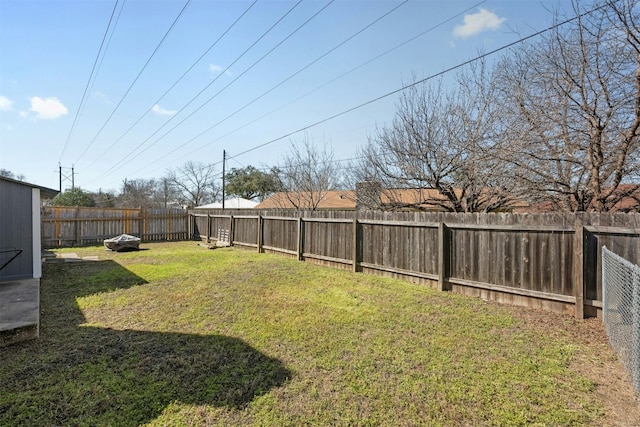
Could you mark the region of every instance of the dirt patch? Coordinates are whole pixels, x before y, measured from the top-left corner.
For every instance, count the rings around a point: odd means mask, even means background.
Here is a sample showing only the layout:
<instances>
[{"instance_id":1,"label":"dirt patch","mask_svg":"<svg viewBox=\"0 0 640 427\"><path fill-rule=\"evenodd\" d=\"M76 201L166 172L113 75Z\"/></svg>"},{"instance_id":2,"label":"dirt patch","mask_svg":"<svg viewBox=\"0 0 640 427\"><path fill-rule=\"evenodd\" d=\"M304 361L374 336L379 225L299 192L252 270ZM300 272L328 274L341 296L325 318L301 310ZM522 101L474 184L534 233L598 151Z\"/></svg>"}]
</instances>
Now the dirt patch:
<instances>
[{"instance_id":1,"label":"dirt patch","mask_svg":"<svg viewBox=\"0 0 640 427\"><path fill-rule=\"evenodd\" d=\"M594 392L604 407L605 411L602 420L602 426L640 427L640 401L633 388L631 381L616 355L609 345L603 323L600 319L592 318L583 320L544 311L524 308L510 307L514 316L521 320L523 324L532 329L544 329L546 334L554 336L570 336L574 342L579 343L579 347L576 351L569 366L572 371L593 381L596 387Z\"/></svg>"}]
</instances>

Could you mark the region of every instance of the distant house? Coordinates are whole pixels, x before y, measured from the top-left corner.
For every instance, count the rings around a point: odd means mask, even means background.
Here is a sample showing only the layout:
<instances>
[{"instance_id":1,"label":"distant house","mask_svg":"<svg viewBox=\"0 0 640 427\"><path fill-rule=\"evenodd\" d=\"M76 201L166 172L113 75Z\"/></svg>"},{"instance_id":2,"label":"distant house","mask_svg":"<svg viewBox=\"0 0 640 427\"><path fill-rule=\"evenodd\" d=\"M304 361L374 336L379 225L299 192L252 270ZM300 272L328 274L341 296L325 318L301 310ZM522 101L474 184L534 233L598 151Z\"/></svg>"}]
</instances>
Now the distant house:
<instances>
[{"instance_id":1,"label":"distant house","mask_svg":"<svg viewBox=\"0 0 640 427\"><path fill-rule=\"evenodd\" d=\"M233 198L229 199L225 199L224 209L251 209L255 207L259 204L251 200L246 199L242 198ZM195 207L195 209L222 209L223 207L221 202L212 203Z\"/></svg>"},{"instance_id":2,"label":"distant house","mask_svg":"<svg viewBox=\"0 0 640 427\"><path fill-rule=\"evenodd\" d=\"M339 190L323 192L321 197L316 206L315 210L351 210L362 209L392 211L412 211L443 212L447 210L443 207L449 202L445 196L434 189L419 188L411 189L384 189L377 183L358 183L355 190ZM310 197L302 193L293 193L279 192L257 205L255 209L295 209L297 204L299 209L312 209L304 201ZM524 206L523 202L515 202L512 207Z\"/></svg>"},{"instance_id":3,"label":"distant house","mask_svg":"<svg viewBox=\"0 0 640 427\"><path fill-rule=\"evenodd\" d=\"M620 184L611 196L611 199L619 198L612 206L608 206L608 212L614 212L624 213L635 212L640 212L640 185L636 184ZM539 203L520 207L514 210L516 213L548 213L564 209L550 201L549 201ZM587 209L587 211L591 211L594 209Z\"/></svg>"},{"instance_id":4,"label":"distant house","mask_svg":"<svg viewBox=\"0 0 640 427\"><path fill-rule=\"evenodd\" d=\"M277 192L262 202L255 206L256 209L295 209L296 207L304 210L313 208L310 202L305 201L310 197L302 192ZM314 209L325 210L329 209L340 210L354 210L356 205L355 200L355 191L351 190L332 190L322 192L315 197L320 196L320 200L317 200L317 205Z\"/></svg>"},{"instance_id":5,"label":"distant house","mask_svg":"<svg viewBox=\"0 0 640 427\"><path fill-rule=\"evenodd\" d=\"M0 177L0 345L38 337L39 331L39 286L42 273L41 250L41 225L40 212L41 200L55 197L59 191L11 179Z\"/></svg>"},{"instance_id":6,"label":"distant house","mask_svg":"<svg viewBox=\"0 0 640 427\"><path fill-rule=\"evenodd\" d=\"M612 211L619 212L640 212L640 186L631 184L620 184L617 190L617 194L624 194L624 197L617 203L615 205Z\"/></svg>"},{"instance_id":7,"label":"distant house","mask_svg":"<svg viewBox=\"0 0 640 427\"><path fill-rule=\"evenodd\" d=\"M379 199L380 201L380 209L390 211L411 211L434 212L444 212L452 206L452 202L444 195L435 189L425 188L414 188L412 189L385 189L381 191ZM506 200L501 199L489 189L484 189L480 194L476 210L481 211L486 209L490 212L510 212L528 206L526 202L514 199ZM454 189L455 196L465 202L460 189Z\"/></svg>"}]
</instances>

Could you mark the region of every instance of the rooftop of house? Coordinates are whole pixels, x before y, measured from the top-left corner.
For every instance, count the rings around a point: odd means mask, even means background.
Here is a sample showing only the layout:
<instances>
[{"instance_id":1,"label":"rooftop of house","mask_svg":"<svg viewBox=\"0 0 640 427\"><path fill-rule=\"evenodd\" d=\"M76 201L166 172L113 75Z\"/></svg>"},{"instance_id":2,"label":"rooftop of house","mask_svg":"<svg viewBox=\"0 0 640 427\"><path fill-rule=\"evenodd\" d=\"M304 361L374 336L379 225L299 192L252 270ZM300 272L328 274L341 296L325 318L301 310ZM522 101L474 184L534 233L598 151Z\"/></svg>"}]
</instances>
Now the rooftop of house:
<instances>
[{"instance_id":1,"label":"rooftop of house","mask_svg":"<svg viewBox=\"0 0 640 427\"><path fill-rule=\"evenodd\" d=\"M237 197L235 198L225 199L224 207L230 209L250 209L255 207L259 203L246 199ZM195 209L223 209L222 202L214 202L216 203L205 204L207 205L196 206Z\"/></svg>"},{"instance_id":2,"label":"rooftop of house","mask_svg":"<svg viewBox=\"0 0 640 427\"><path fill-rule=\"evenodd\" d=\"M313 207L311 202L307 200L308 196L302 192L277 192L262 202L255 206L256 209L294 209L297 207L301 209L312 209ZM341 209L346 210L355 209L355 191L351 190L331 190L322 192L320 199L317 203L316 209Z\"/></svg>"},{"instance_id":3,"label":"rooftop of house","mask_svg":"<svg viewBox=\"0 0 640 427\"><path fill-rule=\"evenodd\" d=\"M447 201L446 197L436 189L395 189L373 190L368 194L362 194L358 196L356 190L335 190L322 192L320 200L316 201L315 209L325 210L330 209L351 210L356 209L358 203L371 208L399 210L445 211L441 205ZM313 207L308 194L300 192L280 192L273 195L254 208L259 209L312 209ZM517 202L514 206L523 207L525 203ZM460 196L461 190L455 190L457 195Z\"/></svg>"},{"instance_id":4,"label":"rooftop of house","mask_svg":"<svg viewBox=\"0 0 640 427\"><path fill-rule=\"evenodd\" d=\"M640 185L636 184L620 184L614 194L622 196L620 200L615 203L611 209L608 210L611 212L635 212L640 211ZM553 212L559 209L557 207L552 201L546 201L528 206L519 207L514 211L520 213L542 213Z\"/></svg>"}]
</instances>

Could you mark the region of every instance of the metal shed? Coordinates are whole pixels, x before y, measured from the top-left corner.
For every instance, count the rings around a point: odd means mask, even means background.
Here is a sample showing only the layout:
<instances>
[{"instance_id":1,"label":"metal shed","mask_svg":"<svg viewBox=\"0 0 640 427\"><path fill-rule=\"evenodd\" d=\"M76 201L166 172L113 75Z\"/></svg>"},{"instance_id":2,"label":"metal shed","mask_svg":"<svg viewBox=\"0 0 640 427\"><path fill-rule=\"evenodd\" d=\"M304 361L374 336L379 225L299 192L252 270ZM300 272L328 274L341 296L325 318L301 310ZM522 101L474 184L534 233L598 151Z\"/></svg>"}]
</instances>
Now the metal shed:
<instances>
[{"instance_id":1,"label":"metal shed","mask_svg":"<svg viewBox=\"0 0 640 427\"><path fill-rule=\"evenodd\" d=\"M41 229L40 212L41 200L55 197L59 191L8 178L0 177L0 346L10 343L27 339L37 338L39 333L39 288L42 271L41 250Z\"/></svg>"}]
</instances>

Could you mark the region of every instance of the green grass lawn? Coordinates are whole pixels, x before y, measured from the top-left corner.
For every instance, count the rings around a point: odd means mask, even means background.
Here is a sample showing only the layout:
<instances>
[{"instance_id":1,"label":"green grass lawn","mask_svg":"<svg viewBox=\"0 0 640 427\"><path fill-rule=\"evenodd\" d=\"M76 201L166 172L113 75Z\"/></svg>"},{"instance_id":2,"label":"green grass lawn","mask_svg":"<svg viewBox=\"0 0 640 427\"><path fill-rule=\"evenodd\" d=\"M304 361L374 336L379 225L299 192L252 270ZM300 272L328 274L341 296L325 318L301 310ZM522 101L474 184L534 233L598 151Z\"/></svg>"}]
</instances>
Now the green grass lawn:
<instances>
[{"instance_id":1,"label":"green grass lawn","mask_svg":"<svg viewBox=\"0 0 640 427\"><path fill-rule=\"evenodd\" d=\"M193 242L145 244L143 251L126 253L105 252L102 247L72 248L79 256L98 255L101 260L45 264L41 290L41 339L0 349L0 426L84 425L89 426L181 425L332 426L458 425L479 426L530 425L608 425L612 419L596 376L585 365L601 370L619 366L594 325L553 314L499 305L394 280L318 267L284 258L230 248L207 250Z\"/></svg>"}]
</instances>

